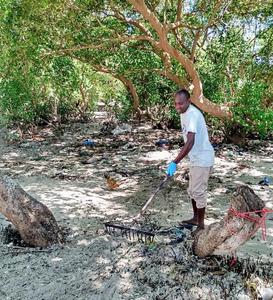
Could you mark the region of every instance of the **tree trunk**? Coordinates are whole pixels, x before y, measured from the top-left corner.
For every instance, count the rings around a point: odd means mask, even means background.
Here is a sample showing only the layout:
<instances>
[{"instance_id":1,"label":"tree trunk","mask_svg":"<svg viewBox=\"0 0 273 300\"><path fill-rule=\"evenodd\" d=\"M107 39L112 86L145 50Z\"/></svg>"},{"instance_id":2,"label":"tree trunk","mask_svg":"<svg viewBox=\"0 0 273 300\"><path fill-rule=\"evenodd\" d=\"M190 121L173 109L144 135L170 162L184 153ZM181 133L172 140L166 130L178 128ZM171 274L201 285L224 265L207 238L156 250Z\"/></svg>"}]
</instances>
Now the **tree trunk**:
<instances>
[{"instance_id":1,"label":"tree trunk","mask_svg":"<svg viewBox=\"0 0 273 300\"><path fill-rule=\"evenodd\" d=\"M236 216L230 209L225 217L220 222L216 222L210 225L196 235L193 245L193 249L195 254L200 257L205 257L209 255L223 255L232 253L241 245L250 239L257 231L259 227L258 223ZM252 189L247 186L239 186L231 199L230 208L238 212L250 212L258 210L262 210L265 206L264 202L256 195ZM250 217L258 220L262 217L260 213L249 213Z\"/></svg>"},{"instance_id":2,"label":"tree trunk","mask_svg":"<svg viewBox=\"0 0 273 300\"><path fill-rule=\"evenodd\" d=\"M35 199L24 191L20 186L7 176L2 177L4 178L0 178L0 211L16 228L19 232L21 237L28 245L36 247L46 247L55 243L59 243L63 241L63 237L60 229L51 211L43 204Z\"/></svg>"},{"instance_id":3,"label":"tree trunk","mask_svg":"<svg viewBox=\"0 0 273 300\"><path fill-rule=\"evenodd\" d=\"M138 117L141 114L139 97L136 89L134 85L131 80L130 80L124 76L119 74L117 74L109 69L100 65L96 65L91 67L100 72L109 74L113 76L115 78L121 81L131 95L133 100L133 108L134 112Z\"/></svg>"},{"instance_id":4,"label":"tree trunk","mask_svg":"<svg viewBox=\"0 0 273 300\"><path fill-rule=\"evenodd\" d=\"M168 28L166 24L162 24L156 16L147 6L144 0L126 0L131 4L132 4L135 10L138 11L157 33L159 39L157 41L151 37L150 38L151 43L156 47L162 50L181 64L191 79L193 86L193 90L191 99L194 104L202 110L213 115L218 117L223 118L231 117L231 113L228 106L215 104L204 97L203 92L202 84L198 73L191 59L186 56L171 45L168 40Z\"/></svg>"},{"instance_id":5,"label":"tree trunk","mask_svg":"<svg viewBox=\"0 0 273 300\"><path fill-rule=\"evenodd\" d=\"M139 113L139 108L140 104L139 97L138 95L135 87L131 80L128 79L121 75L114 75L114 77L115 77L121 81L124 84L128 91L131 95L133 99L133 108L134 112Z\"/></svg>"}]
</instances>

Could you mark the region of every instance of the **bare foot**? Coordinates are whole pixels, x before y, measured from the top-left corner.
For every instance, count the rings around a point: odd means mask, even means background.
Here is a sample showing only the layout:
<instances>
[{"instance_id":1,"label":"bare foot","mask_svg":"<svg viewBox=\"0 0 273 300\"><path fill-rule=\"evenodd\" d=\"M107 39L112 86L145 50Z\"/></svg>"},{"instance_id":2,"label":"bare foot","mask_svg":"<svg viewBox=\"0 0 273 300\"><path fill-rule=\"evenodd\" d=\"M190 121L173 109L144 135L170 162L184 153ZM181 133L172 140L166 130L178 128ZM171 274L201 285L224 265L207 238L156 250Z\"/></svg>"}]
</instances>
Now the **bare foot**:
<instances>
[{"instance_id":1,"label":"bare foot","mask_svg":"<svg viewBox=\"0 0 273 300\"><path fill-rule=\"evenodd\" d=\"M184 220L179 224L183 226L184 225L198 225L198 223L197 219L193 218L188 220Z\"/></svg>"}]
</instances>

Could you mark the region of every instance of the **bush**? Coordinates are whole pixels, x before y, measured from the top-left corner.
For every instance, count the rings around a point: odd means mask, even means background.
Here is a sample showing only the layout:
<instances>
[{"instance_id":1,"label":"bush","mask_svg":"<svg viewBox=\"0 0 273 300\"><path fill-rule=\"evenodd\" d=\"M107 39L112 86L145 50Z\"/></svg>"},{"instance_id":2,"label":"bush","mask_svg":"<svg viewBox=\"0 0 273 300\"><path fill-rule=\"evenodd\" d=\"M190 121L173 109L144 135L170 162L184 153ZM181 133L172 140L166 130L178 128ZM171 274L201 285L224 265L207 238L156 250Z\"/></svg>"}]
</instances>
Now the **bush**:
<instances>
[{"instance_id":1,"label":"bush","mask_svg":"<svg viewBox=\"0 0 273 300\"><path fill-rule=\"evenodd\" d=\"M267 91L267 87L265 84L256 82L246 82L242 87L238 94L238 96L236 100L236 104L233 108L233 122L240 125L242 133L246 135L252 134L256 134L263 138L272 133L273 127L273 112L272 108L268 108L263 105L263 100Z\"/></svg>"}]
</instances>

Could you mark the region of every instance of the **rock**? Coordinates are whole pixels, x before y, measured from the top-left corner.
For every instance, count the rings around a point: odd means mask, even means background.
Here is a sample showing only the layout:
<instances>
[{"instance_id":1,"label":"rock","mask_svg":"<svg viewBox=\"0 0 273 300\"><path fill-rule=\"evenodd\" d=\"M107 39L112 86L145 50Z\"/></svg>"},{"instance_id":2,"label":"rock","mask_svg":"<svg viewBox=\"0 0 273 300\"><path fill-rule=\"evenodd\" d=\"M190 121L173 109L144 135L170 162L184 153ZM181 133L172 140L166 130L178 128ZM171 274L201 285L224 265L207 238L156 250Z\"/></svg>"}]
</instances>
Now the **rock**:
<instances>
[{"instance_id":1,"label":"rock","mask_svg":"<svg viewBox=\"0 0 273 300\"><path fill-rule=\"evenodd\" d=\"M255 140L254 138L253 140L250 140L248 141L248 145L254 147L252 146L257 146L261 144L261 140L257 139Z\"/></svg>"}]
</instances>

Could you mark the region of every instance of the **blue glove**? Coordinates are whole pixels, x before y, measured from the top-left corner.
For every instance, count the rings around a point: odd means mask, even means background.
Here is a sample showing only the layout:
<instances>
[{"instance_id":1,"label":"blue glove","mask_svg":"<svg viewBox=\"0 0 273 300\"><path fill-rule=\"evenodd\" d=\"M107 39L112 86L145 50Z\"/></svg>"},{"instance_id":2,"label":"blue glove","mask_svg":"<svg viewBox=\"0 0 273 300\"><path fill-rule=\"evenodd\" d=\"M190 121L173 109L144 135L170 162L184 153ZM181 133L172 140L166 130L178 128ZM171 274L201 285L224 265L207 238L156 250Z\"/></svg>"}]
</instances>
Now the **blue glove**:
<instances>
[{"instance_id":1,"label":"blue glove","mask_svg":"<svg viewBox=\"0 0 273 300\"><path fill-rule=\"evenodd\" d=\"M168 167L167 170L167 172L166 172L168 176L173 176L177 169L177 164L175 162L171 162Z\"/></svg>"}]
</instances>

